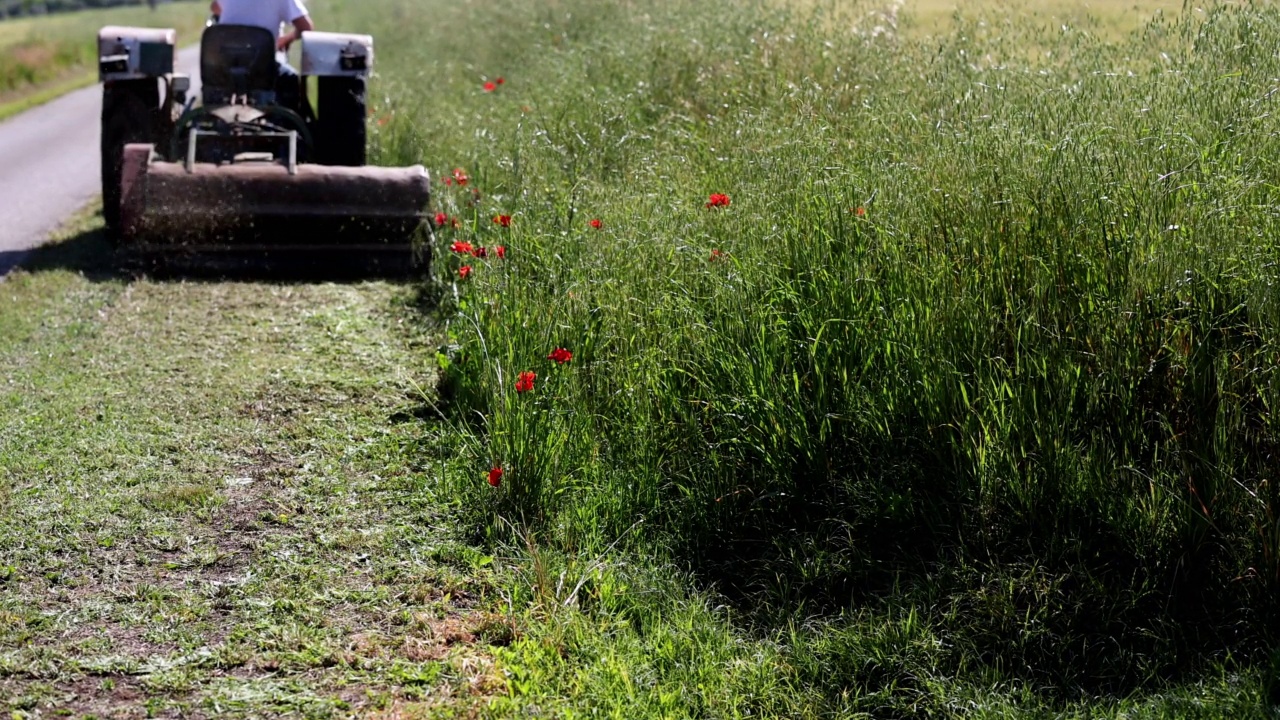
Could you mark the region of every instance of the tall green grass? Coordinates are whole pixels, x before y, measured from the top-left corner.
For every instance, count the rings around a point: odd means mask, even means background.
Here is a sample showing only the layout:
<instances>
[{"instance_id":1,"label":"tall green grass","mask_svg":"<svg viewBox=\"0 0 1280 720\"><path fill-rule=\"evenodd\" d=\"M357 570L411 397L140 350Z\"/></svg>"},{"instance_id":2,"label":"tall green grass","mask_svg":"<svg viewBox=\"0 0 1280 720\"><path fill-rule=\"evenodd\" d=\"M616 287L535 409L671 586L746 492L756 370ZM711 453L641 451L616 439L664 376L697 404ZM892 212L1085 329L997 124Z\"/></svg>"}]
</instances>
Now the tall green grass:
<instances>
[{"instance_id":1,"label":"tall green grass","mask_svg":"<svg viewBox=\"0 0 1280 720\"><path fill-rule=\"evenodd\" d=\"M479 541L521 549L529 579L511 597L540 617L536 638L511 649L513 708L552 698L620 716L999 715L1034 709L1158 716L1257 716L1277 697L1273 664L1280 572L1278 426L1280 339L1277 82L1280 11L1260 3L1225 6L1154 21L1123 41L1106 42L1082 29L963 14L948 35L916 40L854 27L872 6L821 5L802 12L763 2L710 4L671 0L439 3L424 15L410 2L383 0L378 20L349 8L349 23L377 30L383 54L375 143L382 163L429 161L439 179L462 167L466 186L438 184L437 209L460 222L436 231L436 287L450 340L440 353L447 417L467 431L467 468L448 487ZM485 259L450 251L455 240L488 247ZM515 391L520 372L537 373L532 392ZM564 366L546 358L558 346L574 353ZM484 482L491 466L505 469L499 488ZM706 207L714 192L731 197L728 207Z\"/></svg>"},{"instance_id":2,"label":"tall green grass","mask_svg":"<svg viewBox=\"0 0 1280 720\"><path fill-rule=\"evenodd\" d=\"M13 97L62 81L77 74L97 75L97 33L101 27L114 24L150 27L173 27L178 31L179 41L184 46L198 41L208 10L208 2L162 3L154 11L144 6L127 6L10 20L0 23L0 98Z\"/></svg>"}]
</instances>

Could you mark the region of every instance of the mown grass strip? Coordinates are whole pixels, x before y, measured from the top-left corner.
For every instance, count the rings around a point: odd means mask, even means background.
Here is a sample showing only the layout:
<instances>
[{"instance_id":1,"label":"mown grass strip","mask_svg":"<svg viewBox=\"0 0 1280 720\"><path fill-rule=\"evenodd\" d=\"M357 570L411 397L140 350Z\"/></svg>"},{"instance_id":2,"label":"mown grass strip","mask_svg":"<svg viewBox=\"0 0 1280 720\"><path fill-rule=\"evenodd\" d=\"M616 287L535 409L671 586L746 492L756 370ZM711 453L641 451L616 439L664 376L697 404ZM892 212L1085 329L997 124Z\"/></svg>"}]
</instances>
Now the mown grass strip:
<instances>
[{"instance_id":1,"label":"mown grass strip","mask_svg":"<svg viewBox=\"0 0 1280 720\"><path fill-rule=\"evenodd\" d=\"M65 714L107 717L150 713L258 717L291 713L330 717L404 709L462 713L502 687L486 646L511 634L494 610L480 555L452 541L423 485L436 463L419 452L422 433L411 413L431 372L414 354L431 330L416 323L414 289L385 282L228 281L136 277L118 273L92 216L32 256L0 285L0 517L0 707L18 718Z\"/></svg>"}]
</instances>

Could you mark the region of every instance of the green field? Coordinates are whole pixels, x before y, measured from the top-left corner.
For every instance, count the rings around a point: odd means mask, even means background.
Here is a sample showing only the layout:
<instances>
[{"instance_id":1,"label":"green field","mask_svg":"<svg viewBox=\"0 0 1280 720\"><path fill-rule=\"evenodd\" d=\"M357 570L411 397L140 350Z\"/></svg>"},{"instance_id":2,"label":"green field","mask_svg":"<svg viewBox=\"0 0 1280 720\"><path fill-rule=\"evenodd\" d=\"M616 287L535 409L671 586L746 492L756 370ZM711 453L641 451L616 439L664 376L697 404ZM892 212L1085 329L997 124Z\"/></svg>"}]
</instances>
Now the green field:
<instances>
[{"instance_id":1,"label":"green field","mask_svg":"<svg viewBox=\"0 0 1280 720\"><path fill-rule=\"evenodd\" d=\"M196 43L208 13L208 4L201 2L183 2L159 5L154 12L144 6L133 6L0 21L0 117L5 117L32 104L94 81L97 76L97 32L104 25L138 25L154 27L174 27L178 32L180 44Z\"/></svg>"},{"instance_id":2,"label":"green field","mask_svg":"<svg viewBox=\"0 0 1280 720\"><path fill-rule=\"evenodd\" d=\"M183 282L103 276L103 259L60 256L100 245L92 232L56 247L0 287L12 300L0 314L0 428L0 507L0 604L0 683L18 716L149 708L173 714L418 717L801 718L1275 718L1280 710L1280 219L1279 10L1264 2L1182 6L971 4L804 2L331 0L314 6L321 27L375 34L379 67L371 95L372 160L381 164L428 163L436 182L435 267L422 286ZM244 569L263 572L224 598L200 583ZM64 700L110 679L116 706ZM239 506L252 507L254 544L235 545ZM175 555L170 576L140 581L163 551ZM72 632L77 616L106 628L94 639ZM44 511L82 501L63 519Z\"/></svg>"},{"instance_id":3,"label":"green field","mask_svg":"<svg viewBox=\"0 0 1280 720\"><path fill-rule=\"evenodd\" d=\"M947 32L956 16L984 14L995 24L1031 21L1084 26L1117 39L1148 22L1157 14L1176 15L1182 13L1184 0L1089 1L1084 0L903 0L901 4L904 23L912 33ZM1190 3L1189 9L1194 13L1225 2Z\"/></svg>"},{"instance_id":4,"label":"green field","mask_svg":"<svg viewBox=\"0 0 1280 720\"><path fill-rule=\"evenodd\" d=\"M639 0L610 7L565 1L442 6L431 30L413 23L409 4L388 3L386 82L381 157L393 162L434 151L438 173L464 168L470 184L442 186L439 209L463 223L440 231L445 415L473 459L471 471L451 479L463 519L487 542L525 549L537 639L510 652L508 662L536 669L515 702L639 716L995 716L1044 713L1236 717L1269 713L1280 562L1276 484L1278 312L1274 84L1280 13L1263 3L1223 5L1141 21L1114 6L1096 22L969 4L939 32L873 32L873 3L734 4ZM484 260L448 250L455 240L489 247ZM491 466L505 469L499 489L483 482ZM574 353L564 366L546 358L557 346ZM521 372L537 373L531 392L515 388Z\"/></svg>"}]
</instances>

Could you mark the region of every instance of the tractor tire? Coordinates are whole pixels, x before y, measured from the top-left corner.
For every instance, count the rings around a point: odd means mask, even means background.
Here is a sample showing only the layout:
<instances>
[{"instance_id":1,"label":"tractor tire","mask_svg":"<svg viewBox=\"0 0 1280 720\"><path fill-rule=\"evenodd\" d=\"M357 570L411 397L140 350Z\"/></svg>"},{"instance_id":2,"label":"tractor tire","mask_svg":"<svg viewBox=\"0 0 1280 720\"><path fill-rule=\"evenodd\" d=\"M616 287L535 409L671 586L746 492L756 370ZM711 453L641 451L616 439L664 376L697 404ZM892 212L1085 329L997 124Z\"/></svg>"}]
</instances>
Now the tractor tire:
<instances>
[{"instance_id":1,"label":"tractor tire","mask_svg":"<svg viewBox=\"0 0 1280 720\"><path fill-rule=\"evenodd\" d=\"M362 77L318 77L316 152L317 161L322 165L359 167L366 165L367 123L367 79Z\"/></svg>"},{"instance_id":2,"label":"tractor tire","mask_svg":"<svg viewBox=\"0 0 1280 720\"><path fill-rule=\"evenodd\" d=\"M103 213L108 238L114 243L119 241L120 222L121 178L124 146L131 143L154 143L157 139L157 116L160 100L160 95L157 80L117 81L104 88L101 122L101 169Z\"/></svg>"}]
</instances>

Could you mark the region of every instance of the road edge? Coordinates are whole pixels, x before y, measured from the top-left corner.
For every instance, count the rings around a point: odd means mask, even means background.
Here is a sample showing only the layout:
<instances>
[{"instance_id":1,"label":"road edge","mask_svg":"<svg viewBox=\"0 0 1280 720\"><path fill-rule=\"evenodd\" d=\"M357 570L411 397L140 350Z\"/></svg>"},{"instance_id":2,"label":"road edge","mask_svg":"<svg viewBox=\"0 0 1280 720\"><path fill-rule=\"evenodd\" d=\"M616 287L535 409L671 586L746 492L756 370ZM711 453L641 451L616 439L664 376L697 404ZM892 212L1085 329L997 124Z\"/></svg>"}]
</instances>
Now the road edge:
<instances>
[{"instance_id":1,"label":"road edge","mask_svg":"<svg viewBox=\"0 0 1280 720\"><path fill-rule=\"evenodd\" d=\"M66 95L94 84L96 80L96 73L87 70L83 73L71 76L60 81L44 86L16 99L0 104L0 122L58 99Z\"/></svg>"}]
</instances>

